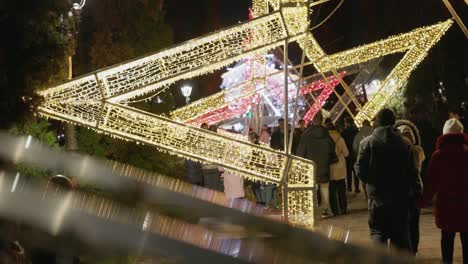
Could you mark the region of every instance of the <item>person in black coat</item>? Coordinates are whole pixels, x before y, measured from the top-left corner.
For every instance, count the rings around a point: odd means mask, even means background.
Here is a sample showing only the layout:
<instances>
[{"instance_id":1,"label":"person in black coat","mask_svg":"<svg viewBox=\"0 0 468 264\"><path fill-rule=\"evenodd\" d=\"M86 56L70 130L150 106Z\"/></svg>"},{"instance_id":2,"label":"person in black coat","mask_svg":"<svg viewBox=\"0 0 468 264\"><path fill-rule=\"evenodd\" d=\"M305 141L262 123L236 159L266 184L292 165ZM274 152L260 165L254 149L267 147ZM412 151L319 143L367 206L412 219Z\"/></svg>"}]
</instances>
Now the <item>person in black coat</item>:
<instances>
[{"instance_id":1,"label":"person in black coat","mask_svg":"<svg viewBox=\"0 0 468 264\"><path fill-rule=\"evenodd\" d=\"M309 127L301 137L297 151L297 156L313 161L315 164L315 179L320 189L321 198L322 214L324 217L329 215L329 184L330 178L329 167L331 163L338 161L335 150L335 144L333 140L330 136L328 130L322 125L323 119L321 112L319 112L314 117Z\"/></svg>"},{"instance_id":2,"label":"person in black coat","mask_svg":"<svg viewBox=\"0 0 468 264\"><path fill-rule=\"evenodd\" d=\"M201 162L186 159L185 162L184 167L185 171L184 172L185 178L189 183L200 186L204 186L204 178L202 164ZM208 124L203 122L200 126L201 129L204 129L208 130L209 128Z\"/></svg>"},{"instance_id":3,"label":"person in black coat","mask_svg":"<svg viewBox=\"0 0 468 264\"><path fill-rule=\"evenodd\" d=\"M189 160L185 160L185 177L188 182L195 185L203 186L203 174L202 165L200 162Z\"/></svg>"},{"instance_id":4,"label":"person in black coat","mask_svg":"<svg viewBox=\"0 0 468 264\"><path fill-rule=\"evenodd\" d=\"M271 135L270 143L270 147L273 149L281 151L284 151L284 122L285 122L283 118L279 118L277 122L278 122L278 126L276 127Z\"/></svg>"},{"instance_id":5,"label":"person in black coat","mask_svg":"<svg viewBox=\"0 0 468 264\"><path fill-rule=\"evenodd\" d=\"M203 186L206 188L222 192L224 191L224 185L222 181L221 176L222 172L217 168L219 167L215 165L210 163L202 163L203 182ZM216 125L212 125L209 127L209 131L214 132L212 133L217 133L217 127Z\"/></svg>"},{"instance_id":6,"label":"person in black coat","mask_svg":"<svg viewBox=\"0 0 468 264\"><path fill-rule=\"evenodd\" d=\"M360 193L359 179L356 175L353 168L353 164L355 163L355 153L353 153L353 142L355 137L359 131L355 125L351 117L347 117L344 119L345 123L345 127L342 133L342 136L348 149L350 153L346 158L347 188L350 193L352 190L353 180L354 178L354 187L356 193Z\"/></svg>"},{"instance_id":7,"label":"person in black coat","mask_svg":"<svg viewBox=\"0 0 468 264\"><path fill-rule=\"evenodd\" d=\"M291 154L296 155L297 153L297 149L302 135L305 131L306 127L305 126L305 120L301 119L298 122L297 126L294 131L293 141L292 143Z\"/></svg>"},{"instance_id":8,"label":"person in black coat","mask_svg":"<svg viewBox=\"0 0 468 264\"><path fill-rule=\"evenodd\" d=\"M273 149L280 151L284 151L284 133L285 133L284 129L285 121L283 118L279 118L277 122L278 122L278 126L276 127L271 135L270 143L270 147ZM277 200L278 202L278 197L277 186L276 184L268 183L265 187L265 207L269 207L271 202L273 203L273 207L276 208L278 207Z\"/></svg>"},{"instance_id":9,"label":"person in black coat","mask_svg":"<svg viewBox=\"0 0 468 264\"><path fill-rule=\"evenodd\" d=\"M383 109L377 115L375 122L375 128L371 135L365 138L360 145L355 168L357 176L365 183L368 196L369 224L371 240L386 244L388 239L394 245L401 249L411 250L409 228L409 210L412 202L420 196L422 191L422 183L418 171L415 154L397 130L393 127L395 123L395 115L391 109Z\"/></svg>"}]
</instances>

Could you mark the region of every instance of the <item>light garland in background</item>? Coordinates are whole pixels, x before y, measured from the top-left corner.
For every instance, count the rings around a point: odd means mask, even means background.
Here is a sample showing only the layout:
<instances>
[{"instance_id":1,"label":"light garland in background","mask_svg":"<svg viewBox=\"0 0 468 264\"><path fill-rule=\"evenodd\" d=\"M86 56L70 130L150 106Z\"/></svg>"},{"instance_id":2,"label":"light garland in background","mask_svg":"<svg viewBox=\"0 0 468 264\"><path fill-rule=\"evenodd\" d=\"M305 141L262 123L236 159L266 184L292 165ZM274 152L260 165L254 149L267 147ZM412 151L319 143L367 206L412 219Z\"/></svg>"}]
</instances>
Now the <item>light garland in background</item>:
<instances>
[{"instance_id":1,"label":"light garland in background","mask_svg":"<svg viewBox=\"0 0 468 264\"><path fill-rule=\"evenodd\" d=\"M269 149L256 149L256 145L251 145L244 142L237 142L206 130L198 129L168 120L160 116L149 114L127 106L117 105L106 103L103 111L107 113L106 119L101 121L95 129L125 139L134 140L144 144L149 144L154 145L165 151L169 151L185 157L212 163L228 168L242 174L247 178L258 177L270 182L278 183L283 179L282 171L286 158L285 154ZM54 118L60 118L57 114L47 109L41 108L42 114ZM266 159L262 161L257 159L260 155ZM257 151L259 155L252 155L253 151ZM230 156L225 154L230 152Z\"/></svg>"},{"instance_id":2,"label":"light garland in background","mask_svg":"<svg viewBox=\"0 0 468 264\"><path fill-rule=\"evenodd\" d=\"M370 44L362 46L327 56L320 47L317 42L311 34L298 42L305 50L308 57L314 62L314 66L320 71L325 72L364 62L391 54L407 51L400 61L382 83L377 92L363 107L358 113L355 118L355 123L360 126L365 119L372 120L380 109L383 107L393 93L401 88L407 81L411 73L416 67L427 55L428 50L439 41L442 36L452 24L451 19L434 25L420 28L407 33L402 34Z\"/></svg>"},{"instance_id":3,"label":"light garland in background","mask_svg":"<svg viewBox=\"0 0 468 264\"><path fill-rule=\"evenodd\" d=\"M416 29L412 31L369 44L358 47L331 55L325 53L311 33L306 36L299 39L298 42L308 58L314 65L317 70L324 73L392 54L406 52L404 56L382 83L378 91L363 107L358 113L355 118L355 123L361 125L362 121L366 119L372 120L377 113L385 104L393 93L401 88L407 81L411 73L416 67L425 57L430 48L437 43L453 22L451 19L437 24ZM305 24L309 23L301 23L304 18L296 14L304 14L304 6L305 0L281 0L281 3L288 7L281 10L285 18L288 30L293 33L297 30L301 30L304 25L298 27L298 23ZM265 7L267 1L276 11L280 6L279 0L254 0L254 6L264 7L253 14L260 16L267 14L269 9ZM289 5L296 3L297 7L289 7ZM290 22L296 23L289 26Z\"/></svg>"},{"instance_id":4,"label":"light garland in background","mask_svg":"<svg viewBox=\"0 0 468 264\"><path fill-rule=\"evenodd\" d=\"M287 214L291 223L312 226L314 221L313 186L314 167L311 162L275 151L181 124L165 118L122 105L117 103L152 92L159 91L176 81L208 73L246 57L264 53L283 44L287 37L292 41L297 40L307 56L319 71L325 72L394 53L408 51L382 84L379 90L357 115L355 121L359 124L364 119L372 119L376 113L385 103L388 97L405 83L411 72L427 54L428 50L437 42L452 23L450 20L393 37L378 42L328 56L323 51L310 32L305 37L296 35L304 32L308 27L307 7L304 0L275 0L267 1L274 9L282 11L268 14L269 8L265 6L266 0L255 0L253 13L257 18L249 22L186 43L164 51L84 76L40 93L45 99L43 104L38 108L41 115L89 127L97 131L121 138L155 146L160 149L182 157L220 165L247 178L276 183L284 188ZM212 106L219 105L220 100L216 101ZM282 186L283 180L287 182L287 186ZM393 80L392 86L389 80Z\"/></svg>"},{"instance_id":5,"label":"light garland in background","mask_svg":"<svg viewBox=\"0 0 468 264\"><path fill-rule=\"evenodd\" d=\"M239 101L228 106L224 106L211 111L200 116L192 120L188 120L183 122L196 126L205 123L209 124L209 125L217 123L223 120L227 120L228 119L233 118L246 112L251 104L252 104L256 96L249 96L251 97L244 98Z\"/></svg>"},{"instance_id":6,"label":"light garland in background","mask_svg":"<svg viewBox=\"0 0 468 264\"><path fill-rule=\"evenodd\" d=\"M201 38L189 41L184 44L151 55L102 70L96 72L48 90L41 94L52 100L71 102L79 100L95 100L102 98L115 102L124 101L141 95L159 90L179 80L193 77L212 72L229 64L251 55L264 53L269 50L282 44L282 40L288 36L284 26L284 22L280 14L277 12ZM250 32L256 32L255 37L248 46L243 45L245 40L251 38Z\"/></svg>"},{"instance_id":7,"label":"light garland in background","mask_svg":"<svg viewBox=\"0 0 468 264\"><path fill-rule=\"evenodd\" d=\"M224 107L231 106L234 104L249 98L257 94L263 93L266 89L265 85L266 79L270 83L272 82L267 77L279 74L269 68L267 69L255 59L258 56L254 56L253 60L247 56L245 64L246 68L245 81L238 85L196 101L186 106L176 109L170 113L171 118L175 120L192 123L194 123L190 121L199 118L211 112ZM250 67L251 62L254 66Z\"/></svg>"},{"instance_id":8,"label":"light garland in background","mask_svg":"<svg viewBox=\"0 0 468 264\"><path fill-rule=\"evenodd\" d=\"M181 124L159 116L150 114L130 107L117 104L105 103L103 109L106 118L99 119L99 126L89 126L91 120L84 120L93 116L94 109L85 108L81 111L88 109L90 113L83 114L83 119L75 117L69 119L69 115L57 112L43 106L39 107L39 111L43 116L72 122L90 127L99 132L109 134L115 137L155 146L162 151L182 157L223 166L228 170L249 179L275 183L281 185L284 177L284 173L287 162L286 154L268 148L264 148L204 130ZM313 188L314 165L310 162L293 156L296 166L294 170L289 170L288 179L293 176L309 180L299 183L303 187ZM313 225L313 217L303 224L309 226ZM309 212L309 216L313 216L313 212Z\"/></svg>"},{"instance_id":9,"label":"light garland in background","mask_svg":"<svg viewBox=\"0 0 468 264\"><path fill-rule=\"evenodd\" d=\"M190 119L182 120L181 121L197 126L203 123L212 124L235 117L236 116L245 113L250 105L255 101L256 96L249 94L247 97L241 96L239 100L231 101L227 106L224 102L217 105L213 102L213 104L202 109L198 108L196 113L189 105L179 109L178 114L184 113L184 116L198 116L194 119ZM304 95L313 91L329 88L333 88L340 83L335 77L328 78L331 85L328 85L325 80L317 80L301 88L300 95ZM255 94L260 95L267 91L274 89L282 90L282 83L273 82L273 80L269 80L266 90L265 88ZM295 99L295 91L290 91L290 100ZM346 72L340 72L341 77L345 76ZM219 94L224 94L225 90L214 95L213 97ZM323 100L327 99L329 95L323 98ZM279 100L283 99L281 95Z\"/></svg>"},{"instance_id":10,"label":"light garland in background","mask_svg":"<svg viewBox=\"0 0 468 264\"><path fill-rule=\"evenodd\" d=\"M322 91L313 104L308 110L304 116L303 118L307 125L312 119L318 113L325 103L326 101L333 92L334 88L340 83L338 79L334 78L329 78L329 82L323 81L323 87ZM343 74L342 72L340 77L344 77L344 72Z\"/></svg>"},{"instance_id":11,"label":"light garland in background","mask_svg":"<svg viewBox=\"0 0 468 264\"><path fill-rule=\"evenodd\" d=\"M366 119L372 120L380 109L382 109L391 96L403 86L407 81L411 73L417 66L427 55L430 48L437 43L453 22L451 19L432 26L425 27L421 30L411 31L414 34L406 35L407 40L412 42L413 46L409 48L407 52L381 85L376 94L372 97L370 101L366 103L360 112L355 116L355 121L359 126Z\"/></svg>"}]
</instances>

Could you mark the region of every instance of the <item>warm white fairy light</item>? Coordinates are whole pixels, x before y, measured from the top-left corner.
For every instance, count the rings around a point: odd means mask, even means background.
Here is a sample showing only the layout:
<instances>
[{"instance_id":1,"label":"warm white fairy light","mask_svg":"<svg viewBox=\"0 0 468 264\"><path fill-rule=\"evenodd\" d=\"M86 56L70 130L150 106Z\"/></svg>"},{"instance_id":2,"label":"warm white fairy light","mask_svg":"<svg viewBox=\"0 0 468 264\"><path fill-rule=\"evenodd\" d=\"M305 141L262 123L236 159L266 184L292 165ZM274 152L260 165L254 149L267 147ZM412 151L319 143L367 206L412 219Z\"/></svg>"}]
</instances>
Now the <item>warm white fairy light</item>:
<instances>
[{"instance_id":1,"label":"warm white fairy light","mask_svg":"<svg viewBox=\"0 0 468 264\"><path fill-rule=\"evenodd\" d=\"M363 107L355 117L355 121L359 126L364 119L372 119L376 114L385 104L393 93L399 90L407 81L411 73L426 56L430 48L437 43L452 24L452 20L447 20L434 25L422 27L406 33L390 37L386 39L331 55L325 53L311 33L298 40L298 43L305 52L309 60L313 62L316 69L322 72L326 72L365 62L377 58L396 53L406 52L406 54L382 83L377 92ZM287 6L282 9L286 22L288 30L297 33L296 30L303 30L304 25L308 25L308 21L304 23L304 16L307 12L303 4L308 1L302 0L281 0L281 3ZM254 7L257 6L261 7L254 14L259 16L267 14L268 10L265 6L268 2L276 11L280 4L280 0L254 0ZM296 7L291 7L291 3L296 4Z\"/></svg>"},{"instance_id":2,"label":"warm white fairy light","mask_svg":"<svg viewBox=\"0 0 468 264\"><path fill-rule=\"evenodd\" d=\"M332 55L326 55L311 33L300 36L296 34L305 32L309 24L306 0L255 0L253 7L254 20L146 57L93 73L39 93L46 99L39 109L41 115L89 127L99 132L129 140L152 145L164 151L187 158L218 164L247 178L277 183L283 187L290 222L312 227L314 215L313 190L314 185L313 176L314 167L311 162L298 158L289 158L285 154L172 121L168 119L118 104L120 102L151 92L159 91L178 80L190 78L211 72L246 57L264 53L268 50L282 44L288 36L290 41L297 41L318 70L324 72L341 68L398 52L406 52L403 58L381 85L378 91L355 117L358 124L364 119L371 119L384 104L388 98L406 82L410 74L426 55L429 50L452 24L450 20L434 25L414 30L408 33ZM281 11L269 14L270 8ZM285 179L287 186L282 185ZM221 103L216 100L214 104Z\"/></svg>"},{"instance_id":3,"label":"warm white fairy light","mask_svg":"<svg viewBox=\"0 0 468 264\"><path fill-rule=\"evenodd\" d=\"M215 33L202 38L189 41L183 44L157 53L96 72L56 87L47 91L48 96L54 95L54 100L81 100L80 93L92 95L89 99L93 99L97 96L117 102L122 101L161 89L181 79L187 79L214 71L250 55L263 53L282 44L282 40L287 36L283 19L280 14L276 12L232 28ZM256 32L255 37L248 46L244 45L245 40L251 37L251 32ZM80 94L75 94L78 90Z\"/></svg>"},{"instance_id":4,"label":"warm white fairy light","mask_svg":"<svg viewBox=\"0 0 468 264\"><path fill-rule=\"evenodd\" d=\"M100 120L98 126L92 126L96 130L123 138L137 141L146 144L154 145L166 151L172 152L181 156L217 164L225 167L248 178L261 179L268 182L281 183L286 161L286 154L266 148L259 148L246 142L238 141L204 130L195 128L171 121L159 116L148 114L132 108L105 103L104 110L107 114L107 120ZM313 174L313 164L301 160L296 162L301 170L294 173L306 173L301 177L306 177ZM47 109L41 108L41 113L46 116L61 119L64 117ZM83 125L84 121L75 117L71 120Z\"/></svg>"}]
</instances>

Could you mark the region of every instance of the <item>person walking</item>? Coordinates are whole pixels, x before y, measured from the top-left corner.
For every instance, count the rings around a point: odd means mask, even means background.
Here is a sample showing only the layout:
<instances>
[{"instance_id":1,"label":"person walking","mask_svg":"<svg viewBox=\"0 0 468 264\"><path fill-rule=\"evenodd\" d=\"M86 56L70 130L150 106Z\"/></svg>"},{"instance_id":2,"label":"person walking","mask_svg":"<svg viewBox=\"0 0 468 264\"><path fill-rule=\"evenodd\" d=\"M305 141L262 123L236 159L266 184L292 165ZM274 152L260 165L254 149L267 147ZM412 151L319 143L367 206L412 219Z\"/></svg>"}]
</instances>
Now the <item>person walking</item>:
<instances>
[{"instance_id":1,"label":"person walking","mask_svg":"<svg viewBox=\"0 0 468 264\"><path fill-rule=\"evenodd\" d=\"M363 139L371 134L372 130L371 124L370 124L369 120L365 120L362 122L362 126L359 130L359 131L354 138L352 148L352 153L354 156L354 161L357 157L359 146L360 144Z\"/></svg>"},{"instance_id":2,"label":"person walking","mask_svg":"<svg viewBox=\"0 0 468 264\"><path fill-rule=\"evenodd\" d=\"M443 263L452 263L453 259L454 240L456 232L460 233L463 256L463 263L468 264L468 164L468 135L463 133L463 125L457 119L453 118L446 121L443 130L443 135L437 139L436 150L433 154L430 160L425 181L425 188L421 199L418 204L420 208L429 206L435 196L435 211L436 225L441 231L441 247Z\"/></svg>"},{"instance_id":3,"label":"person walking","mask_svg":"<svg viewBox=\"0 0 468 264\"><path fill-rule=\"evenodd\" d=\"M261 142L265 144L270 144L270 133L268 131L268 127L267 125L263 125L261 131L259 139L259 142Z\"/></svg>"},{"instance_id":4,"label":"person walking","mask_svg":"<svg viewBox=\"0 0 468 264\"><path fill-rule=\"evenodd\" d=\"M256 180L252 180L251 183L251 188L255 196L256 202L258 204L265 206L265 184L260 181ZM252 144L259 145L259 138L258 134L254 132L250 132L249 135L249 140ZM261 156L262 154L263 153L253 150L252 153L251 161L249 163L253 164L256 158L257 159L263 160L264 158L265 157Z\"/></svg>"},{"instance_id":5,"label":"person walking","mask_svg":"<svg viewBox=\"0 0 468 264\"><path fill-rule=\"evenodd\" d=\"M394 127L398 129L406 142L410 147L413 152L416 159L416 163L419 176L421 175L422 164L425 159L425 155L423 150L421 146L421 139L417 128L411 121L407 120L398 120ZM419 231L420 209L416 205L416 201L410 202L409 215L409 228L411 248L412 252L416 255L418 251L419 241Z\"/></svg>"},{"instance_id":6,"label":"person walking","mask_svg":"<svg viewBox=\"0 0 468 264\"><path fill-rule=\"evenodd\" d=\"M203 179L203 174L202 165L200 162L186 159L185 162L184 166L185 170L185 179L190 183L194 185L203 186L204 186Z\"/></svg>"},{"instance_id":7,"label":"person walking","mask_svg":"<svg viewBox=\"0 0 468 264\"><path fill-rule=\"evenodd\" d=\"M283 118L279 118L277 122L278 122L278 126L276 127L271 135L270 143L270 147L275 150L284 151L284 135L285 131L284 128L285 122ZM273 208L278 208L278 194L277 185L272 183L268 183L265 187L265 205L268 209L271 203Z\"/></svg>"},{"instance_id":8,"label":"person walking","mask_svg":"<svg viewBox=\"0 0 468 264\"><path fill-rule=\"evenodd\" d=\"M338 162L330 165L330 182L329 186L330 196L330 207L332 212L335 216L348 213L347 212L346 181L345 183L346 175L346 157L350 154L347 148L344 140L330 119L328 118L325 122L325 126L329 131L331 137L335 143L335 151L338 158Z\"/></svg>"},{"instance_id":9,"label":"person walking","mask_svg":"<svg viewBox=\"0 0 468 264\"><path fill-rule=\"evenodd\" d=\"M242 177L226 170L223 168L219 168L222 173L223 180L224 184L224 192L227 199L238 199L243 198L245 197L244 182Z\"/></svg>"},{"instance_id":10,"label":"person walking","mask_svg":"<svg viewBox=\"0 0 468 264\"><path fill-rule=\"evenodd\" d=\"M347 180L347 188L350 193L352 190L353 180L354 178L354 187L356 193L360 193L359 179L354 172L353 165L355 161L355 154L352 152L353 148L353 142L355 137L358 132L358 130L354 123L353 119L350 117L346 117L344 120L345 125L344 129L342 133L342 137L344 138L346 145L348 149L352 153L346 158Z\"/></svg>"},{"instance_id":11,"label":"person walking","mask_svg":"<svg viewBox=\"0 0 468 264\"><path fill-rule=\"evenodd\" d=\"M300 119L298 122L298 126L297 129L300 133L301 135L305 132L306 128L306 124L304 119Z\"/></svg>"},{"instance_id":12,"label":"person walking","mask_svg":"<svg viewBox=\"0 0 468 264\"><path fill-rule=\"evenodd\" d=\"M325 217L329 215L329 192L330 170L330 164L338 162L338 159L335 152L335 144L329 134L327 129L322 125L323 119L321 111L314 116L309 128L305 131L300 140L297 152L297 156L313 161L316 166L315 172L316 182L318 183L320 190L322 212L322 216Z\"/></svg>"},{"instance_id":13,"label":"person walking","mask_svg":"<svg viewBox=\"0 0 468 264\"><path fill-rule=\"evenodd\" d=\"M197 161L186 159L184 163L184 175L186 180L193 185L204 186L204 177L202 167L202 163ZM199 128L208 130L209 128L208 124L203 122Z\"/></svg>"},{"instance_id":14,"label":"person walking","mask_svg":"<svg viewBox=\"0 0 468 264\"><path fill-rule=\"evenodd\" d=\"M301 119L300 119L297 124L297 126L294 130L293 142L292 143L291 154L296 155L298 146L302 135L305 131L306 127L305 126L305 120Z\"/></svg>"},{"instance_id":15,"label":"person walking","mask_svg":"<svg viewBox=\"0 0 468 264\"><path fill-rule=\"evenodd\" d=\"M359 130L359 131L354 138L353 143L351 154L355 157L353 157L353 162L355 162L357 158L357 155L359 150L359 146L362 140L368 136L372 133L372 128L370 123L367 119L362 122L362 126ZM364 192L366 198L367 200L367 189L366 191L364 184L363 186ZM351 165L354 166L354 164Z\"/></svg>"},{"instance_id":16,"label":"person walking","mask_svg":"<svg viewBox=\"0 0 468 264\"><path fill-rule=\"evenodd\" d=\"M221 171L217 168L219 167L211 163L202 163L203 182L203 186L206 188L211 189L217 191L223 191L223 183L221 179ZM209 126L208 130L212 132L217 133L217 127L216 125L212 125L210 126Z\"/></svg>"},{"instance_id":17,"label":"person walking","mask_svg":"<svg viewBox=\"0 0 468 264\"><path fill-rule=\"evenodd\" d=\"M395 113L389 109L383 109L376 114L375 128L371 135L367 137L361 142L355 166L356 173L366 186L368 197L369 222L370 236L373 241L386 244L389 239L391 244L401 249L411 251L409 236L409 208L412 201L422 193L422 184L417 169L416 160L413 152L398 131L393 127L395 123Z\"/></svg>"},{"instance_id":18,"label":"person walking","mask_svg":"<svg viewBox=\"0 0 468 264\"><path fill-rule=\"evenodd\" d=\"M284 135L285 131L284 130L284 126L285 122L283 118L279 118L277 122L278 124L278 126L276 127L271 135L270 142L270 147L273 149L281 151L284 151Z\"/></svg>"}]
</instances>

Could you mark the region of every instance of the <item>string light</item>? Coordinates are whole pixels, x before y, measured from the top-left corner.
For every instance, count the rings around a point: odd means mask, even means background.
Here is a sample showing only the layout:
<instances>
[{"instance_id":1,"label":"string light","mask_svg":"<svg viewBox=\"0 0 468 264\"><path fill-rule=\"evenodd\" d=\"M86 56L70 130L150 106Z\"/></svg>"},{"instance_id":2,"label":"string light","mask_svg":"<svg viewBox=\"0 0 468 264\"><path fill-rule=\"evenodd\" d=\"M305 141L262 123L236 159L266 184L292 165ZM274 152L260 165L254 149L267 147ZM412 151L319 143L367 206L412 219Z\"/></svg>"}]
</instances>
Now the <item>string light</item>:
<instances>
[{"instance_id":1,"label":"string light","mask_svg":"<svg viewBox=\"0 0 468 264\"><path fill-rule=\"evenodd\" d=\"M325 53L311 33L306 36L299 39L298 42L300 46L304 51L309 60L313 62L316 69L322 72L326 72L365 62L377 58L396 53L407 52L397 65L382 83L377 92L363 107L358 113L355 118L356 124L361 125L362 121L366 119L373 119L378 111L385 105L393 93L399 90L407 81L411 73L426 56L430 48L437 43L453 22L452 20L447 20L434 25L422 27L406 33L390 37L386 39L365 45L331 55ZM279 10L280 4L289 4L293 3L297 4L296 11L303 16L295 15L294 7L282 8L283 13L290 33L294 33L308 25L308 20L304 22L304 14L307 13L303 4L308 1L300 0L254 0L254 5L259 7L254 14L261 17L269 12L268 4L275 10Z\"/></svg>"},{"instance_id":2,"label":"string light","mask_svg":"<svg viewBox=\"0 0 468 264\"><path fill-rule=\"evenodd\" d=\"M255 145L244 142L234 141L221 135L175 122L160 116L147 113L134 108L117 104L105 103L103 111L107 115L103 120L97 120L99 124L94 124L91 128L119 137L137 141L141 143L154 145L166 151L170 151L181 156L220 165L239 173L248 178L260 178L268 182L281 183L283 176L283 171L286 161L286 154L270 149L259 148ZM65 119L64 115L42 106L39 109L42 115L58 119ZM312 175L313 169L312 163L302 161L298 164L306 167L308 175ZM80 124L91 124L90 120L86 121L75 117L68 121L74 121ZM83 118L94 115L83 115ZM90 112L95 110L88 108Z\"/></svg>"},{"instance_id":3,"label":"string light","mask_svg":"<svg viewBox=\"0 0 468 264\"><path fill-rule=\"evenodd\" d=\"M213 101L203 107L200 104L196 106L196 110L189 105L178 109L177 113L179 118L182 116L187 118L195 116L197 118L181 120L182 121L196 126L203 123L211 124L232 118L245 112L250 104L257 102L260 97L249 94L249 97L240 96L240 100L231 101L227 106L224 101L218 105ZM329 79L331 86L324 80L315 81L301 88L300 94L304 95L310 92L332 87L329 91L332 92L334 87L340 83L335 77L330 77ZM262 89L261 92L256 93L256 95L262 94L267 91L274 90L280 90L278 96L280 101L283 100L282 93L282 87L283 83L272 80L268 82L268 89ZM290 98L291 100L295 98L295 86L291 84ZM323 97L323 102L327 99L330 93L329 92L327 96ZM341 71L340 76L342 77L347 73ZM316 109L318 104L315 103L312 107ZM311 113L305 115L309 119ZM224 91L218 92L223 93Z\"/></svg>"},{"instance_id":4,"label":"string light","mask_svg":"<svg viewBox=\"0 0 468 264\"><path fill-rule=\"evenodd\" d=\"M178 80L191 78L214 71L253 54L261 54L282 44L282 40L288 36L280 13L276 12L219 32L211 34L205 37L193 40L169 49L88 75L48 90L42 94L58 101L65 100L69 102L80 100L95 100L99 98L104 98L113 102L120 102L158 90L158 92ZM244 45L245 39L249 39L251 32L256 32L255 37L248 46Z\"/></svg>"},{"instance_id":5,"label":"string light","mask_svg":"<svg viewBox=\"0 0 468 264\"><path fill-rule=\"evenodd\" d=\"M336 86L340 83L338 79L334 78L330 78L328 83L327 84L324 80L319 87L323 87L323 89L319 96L316 99L314 103L309 109L304 116L303 119L306 123L306 124L310 122L313 118L320 110L325 103L328 98L331 94ZM344 77L344 73L340 73L340 77Z\"/></svg>"},{"instance_id":6,"label":"string light","mask_svg":"<svg viewBox=\"0 0 468 264\"><path fill-rule=\"evenodd\" d=\"M377 42L327 56L323 51L316 40L311 34L298 42L305 51L311 61L315 61L314 66L320 71L325 72L361 63L377 58L396 53L406 52L404 56L387 77L381 84L376 93L363 107L358 113L355 118L355 123L359 125L366 119L370 120L374 118L377 113L386 103L391 98L392 94L399 90L407 81L411 73L417 66L427 55L430 48L437 43L452 24L452 20L448 20L443 22L413 30L413 31L388 38Z\"/></svg>"},{"instance_id":7,"label":"string light","mask_svg":"<svg viewBox=\"0 0 468 264\"><path fill-rule=\"evenodd\" d=\"M436 44L444 33L453 24L451 20L418 29L380 41L327 56L311 33L304 35L296 35L305 32L309 25L307 0L254 0L253 13L256 19L205 37L193 40L167 50L87 75L41 92L45 100L39 108L39 113L44 116L89 127L99 132L139 143L148 144L182 157L216 164L247 178L280 184L283 189L287 206L282 213L287 213L291 223L312 226L314 221L314 167L312 162L296 157L291 157L276 151L185 125L163 117L151 114L120 104L132 98L154 92L160 92L169 85L177 81L209 73L247 57L266 53L270 49L281 45L288 36L290 41L297 41L309 59L319 71L326 72L387 55L407 51L402 59L383 82L377 92L357 115L355 121L359 124L365 119L372 119L392 94L406 82L410 74L424 58L431 47ZM217 94L209 107L219 107L223 102L224 98L223 94ZM254 81L253 85L242 88L255 94L257 85ZM269 6L282 12L269 13ZM288 182L287 187L283 186L283 181Z\"/></svg>"}]
</instances>

